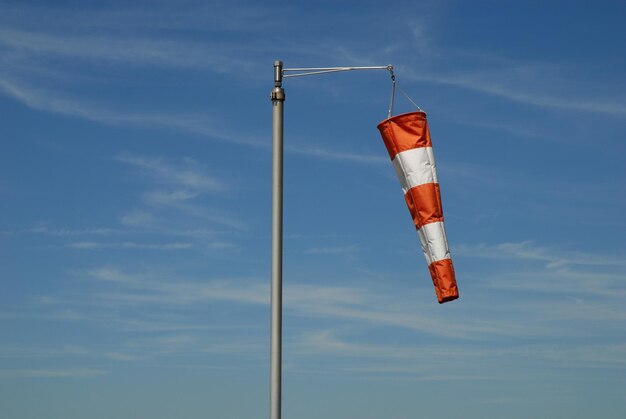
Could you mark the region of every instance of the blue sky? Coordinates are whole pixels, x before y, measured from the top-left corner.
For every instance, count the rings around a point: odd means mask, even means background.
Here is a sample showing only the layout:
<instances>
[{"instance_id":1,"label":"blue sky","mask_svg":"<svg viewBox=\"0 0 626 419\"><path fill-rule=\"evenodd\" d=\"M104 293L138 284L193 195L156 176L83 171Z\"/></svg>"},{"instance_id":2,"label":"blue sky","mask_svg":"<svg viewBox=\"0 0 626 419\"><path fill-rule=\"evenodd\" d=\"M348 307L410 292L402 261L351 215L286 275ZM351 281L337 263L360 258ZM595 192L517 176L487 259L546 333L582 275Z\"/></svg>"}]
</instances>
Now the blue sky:
<instances>
[{"instance_id":1,"label":"blue sky","mask_svg":"<svg viewBox=\"0 0 626 419\"><path fill-rule=\"evenodd\" d=\"M620 2L320 2L293 3L265 2L5 2L0 3L0 279L0 416L10 418L263 418L268 413L271 142L272 63L281 58L287 67L395 65L399 85L428 113L449 239L461 296L458 301L438 306L415 230L376 125L386 117L391 83L386 72L355 72L285 80L285 219L284 418L623 418L626 413L626 263L625 220L626 59L623 52L625 6ZM411 111L411 103L397 96L396 112Z\"/></svg>"}]
</instances>

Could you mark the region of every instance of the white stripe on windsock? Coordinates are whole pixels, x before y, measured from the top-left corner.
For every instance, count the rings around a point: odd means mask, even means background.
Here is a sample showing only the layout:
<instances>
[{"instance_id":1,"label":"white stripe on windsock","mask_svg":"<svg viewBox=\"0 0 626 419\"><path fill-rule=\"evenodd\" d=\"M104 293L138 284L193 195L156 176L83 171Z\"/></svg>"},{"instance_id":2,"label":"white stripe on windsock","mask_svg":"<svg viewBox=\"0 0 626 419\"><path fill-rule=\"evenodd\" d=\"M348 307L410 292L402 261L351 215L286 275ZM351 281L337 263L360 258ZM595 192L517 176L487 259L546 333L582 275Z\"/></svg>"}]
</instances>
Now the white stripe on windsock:
<instances>
[{"instance_id":1,"label":"white stripe on windsock","mask_svg":"<svg viewBox=\"0 0 626 419\"><path fill-rule=\"evenodd\" d=\"M447 241L445 229L443 222L434 222L432 223L426 224L417 230L421 244L422 249L428 265L437 261L451 258Z\"/></svg>"},{"instance_id":2,"label":"white stripe on windsock","mask_svg":"<svg viewBox=\"0 0 626 419\"><path fill-rule=\"evenodd\" d=\"M404 194L413 187L429 183L437 183L436 167L432 147L421 147L399 152L392 161L397 176L401 184Z\"/></svg>"}]
</instances>

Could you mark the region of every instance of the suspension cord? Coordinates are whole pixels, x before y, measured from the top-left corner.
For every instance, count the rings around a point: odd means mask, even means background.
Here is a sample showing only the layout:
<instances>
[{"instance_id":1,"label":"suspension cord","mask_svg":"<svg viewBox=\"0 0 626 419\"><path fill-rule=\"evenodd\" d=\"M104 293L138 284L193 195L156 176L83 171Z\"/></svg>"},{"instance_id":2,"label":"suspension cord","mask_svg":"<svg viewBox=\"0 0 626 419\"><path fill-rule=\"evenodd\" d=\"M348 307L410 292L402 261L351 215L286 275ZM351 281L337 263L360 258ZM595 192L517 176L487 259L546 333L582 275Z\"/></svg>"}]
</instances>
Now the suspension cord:
<instances>
[{"instance_id":1,"label":"suspension cord","mask_svg":"<svg viewBox=\"0 0 626 419\"><path fill-rule=\"evenodd\" d=\"M388 119L391 118L391 114L392 115L395 98L396 80L395 75L393 71L393 67L390 67L389 70L392 83L392 87L390 103L388 111Z\"/></svg>"},{"instance_id":2,"label":"suspension cord","mask_svg":"<svg viewBox=\"0 0 626 419\"><path fill-rule=\"evenodd\" d=\"M395 92L396 86L400 92L420 111L424 112L409 96L401 87L397 85L396 78L392 66L389 66L388 69L389 70L392 83L392 87L390 103L388 113L388 118L391 118L393 111L394 104L395 100Z\"/></svg>"},{"instance_id":3,"label":"suspension cord","mask_svg":"<svg viewBox=\"0 0 626 419\"><path fill-rule=\"evenodd\" d=\"M409 96L403 89L398 86L398 88L403 95L420 111L424 112L423 109L418 106Z\"/></svg>"}]
</instances>

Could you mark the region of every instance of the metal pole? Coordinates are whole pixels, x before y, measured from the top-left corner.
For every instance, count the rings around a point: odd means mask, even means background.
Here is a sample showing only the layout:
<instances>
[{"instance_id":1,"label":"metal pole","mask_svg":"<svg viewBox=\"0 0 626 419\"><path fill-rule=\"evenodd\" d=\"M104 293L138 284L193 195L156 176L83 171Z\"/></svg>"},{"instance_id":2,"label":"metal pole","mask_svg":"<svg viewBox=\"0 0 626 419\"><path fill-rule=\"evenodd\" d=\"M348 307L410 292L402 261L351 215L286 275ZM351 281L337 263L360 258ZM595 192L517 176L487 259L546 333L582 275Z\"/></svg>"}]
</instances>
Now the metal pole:
<instances>
[{"instance_id":1,"label":"metal pole","mask_svg":"<svg viewBox=\"0 0 626 419\"><path fill-rule=\"evenodd\" d=\"M282 85L283 78L313 75L330 72L357 70L389 70L393 76L393 65L370 67L340 67L306 68L283 69L283 62L278 60L274 62L274 87L271 92L271 97L273 113L273 141L272 164L272 215L271 312L270 361L270 419L281 419L282 387L282 258L283 248L282 244L283 210L283 114L285 95ZM296 74L284 75L285 72L295 72Z\"/></svg>"},{"instance_id":2,"label":"metal pole","mask_svg":"<svg viewBox=\"0 0 626 419\"><path fill-rule=\"evenodd\" d=\"M274 80L275 86L271 92L271 97L273 113L273 143L272 166L272 252L271 303L271 331L270 354L270 419L281 419L282 365L282 263L283 177L283 110L285 95L282 87L283 61L274 61Z\"/></svg>"}]
</instances>

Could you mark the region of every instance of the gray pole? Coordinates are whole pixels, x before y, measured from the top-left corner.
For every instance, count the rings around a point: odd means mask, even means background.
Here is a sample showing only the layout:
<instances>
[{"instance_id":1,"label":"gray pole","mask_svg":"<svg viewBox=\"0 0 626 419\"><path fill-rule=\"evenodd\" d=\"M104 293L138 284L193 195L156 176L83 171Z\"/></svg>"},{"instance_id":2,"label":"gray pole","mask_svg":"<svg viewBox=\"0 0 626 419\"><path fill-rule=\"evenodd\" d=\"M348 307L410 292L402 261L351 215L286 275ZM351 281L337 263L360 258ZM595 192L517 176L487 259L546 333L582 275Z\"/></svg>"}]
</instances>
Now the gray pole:
<instances>
[{"instance_id":1,"label":"gray pole","mask_svg":"<svg viewBox=\"0 0 626 419\"><path fill-rule=\"evenodd\" d=\"M274 87L271 92L271 97L273 113L273 142L272 165L272 230L271 323L270 352L270 419L281 419L282 385L282 258L283 248L282 243L283 235L282 231L283 223L283 114L285 95L282 85L283 77L298 77L332 72L356 70L389 70L393 77L393 66L359 67L300 68L288 69L283 69L283 62L278 60L274 62ZM291 72L296 74L282 74Z\"/></svg>"},{"instance_id":2,"label":"gray pole","mask_svg":"<svg viewBox=\"0 0 626 419\"><path fill-rule=\"evenodd\" d=\"M282 249L283 191L283 110L285 95L282 87L283 61L274 61L274 78L275 86L271 92L273 115L273 143L272 166L272 241L271 314L270 370L270 419L281 419L282 365Z\"/></svg>"}]
</instances>

